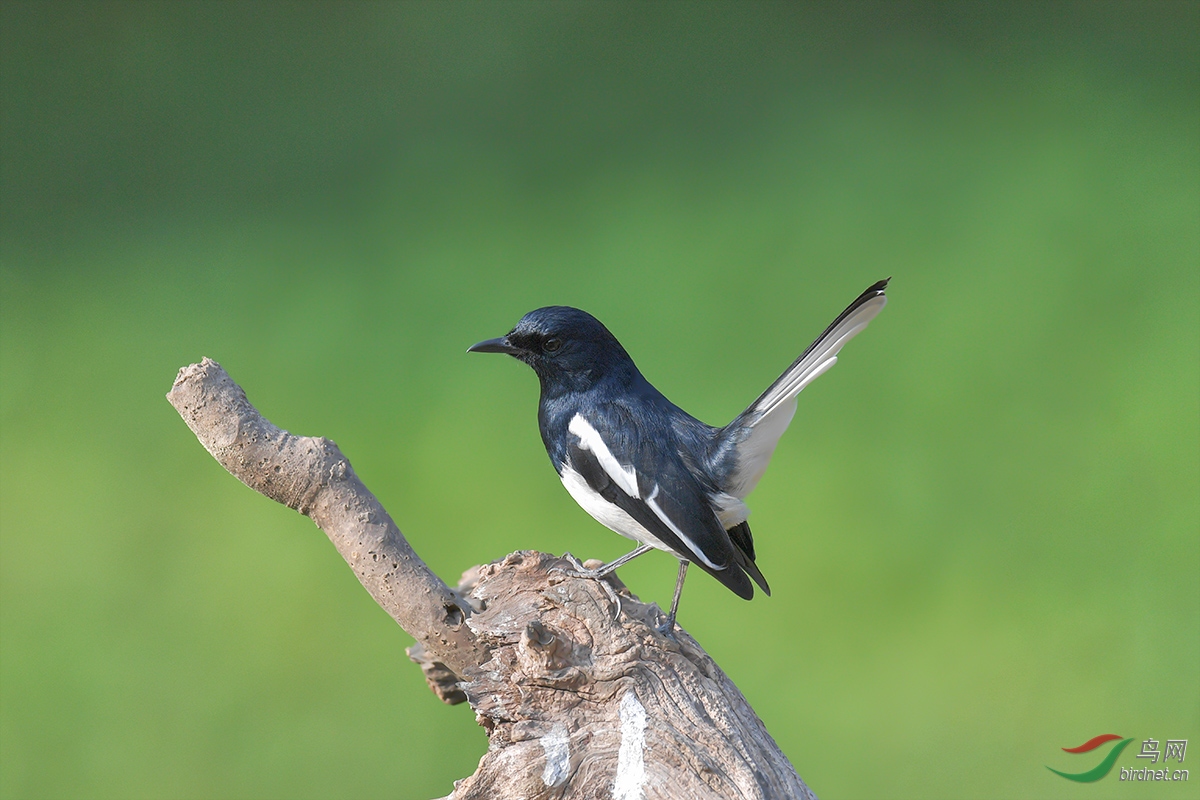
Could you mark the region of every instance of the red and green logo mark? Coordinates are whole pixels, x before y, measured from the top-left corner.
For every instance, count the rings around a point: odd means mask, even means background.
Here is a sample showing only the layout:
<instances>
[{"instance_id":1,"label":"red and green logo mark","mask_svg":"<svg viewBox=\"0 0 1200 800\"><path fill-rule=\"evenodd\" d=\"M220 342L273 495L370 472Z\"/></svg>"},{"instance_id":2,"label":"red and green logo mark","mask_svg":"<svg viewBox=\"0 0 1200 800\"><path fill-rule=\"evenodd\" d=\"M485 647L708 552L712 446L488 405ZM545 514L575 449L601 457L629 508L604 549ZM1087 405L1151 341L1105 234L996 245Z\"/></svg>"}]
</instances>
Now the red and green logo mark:
<instances>
[{"instance_id":1,"label":"red and green logo mark","mask_svg":"<svg viewBox=\"0 0 1200 800\"><path fill-rule=\"evenodd\" d=\"M1069 780L1080 782L1094 782L1104 777L1109 773L1118 757L1125 747L1133 740L1113 734L1105 734L1095 737L1081 745L1071 748L1061 748L1066 752L1076 754L1087 753L1095 750L1103 745L1115 740L1120 740L1118 744L1112 747L1102 761L1093 768L1084 772L1076 773L1069 773L1060 771L1046 766L1053 772Z\"/></svg>"}]
</instances>

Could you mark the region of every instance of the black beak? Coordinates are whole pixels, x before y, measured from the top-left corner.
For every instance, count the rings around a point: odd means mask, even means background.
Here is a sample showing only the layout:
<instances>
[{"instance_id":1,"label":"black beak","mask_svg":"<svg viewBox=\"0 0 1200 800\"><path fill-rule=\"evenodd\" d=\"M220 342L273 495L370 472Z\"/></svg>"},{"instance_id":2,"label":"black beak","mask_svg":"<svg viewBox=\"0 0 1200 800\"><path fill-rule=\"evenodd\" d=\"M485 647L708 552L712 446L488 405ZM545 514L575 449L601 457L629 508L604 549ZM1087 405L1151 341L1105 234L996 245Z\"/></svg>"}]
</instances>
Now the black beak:
<instances>
[{"instance_id":1,"label":"black beak","mask_svg":"<svg viewBox=\"0 0 1200 800\"><path fill-rule=\"evenodd\" d=\"M504 353L512 355L517 352L517 348L513 347L508 341L506 337L500 337L479 342L469 348L467 352L496 353Z\"/></svg>"}]
</instances>

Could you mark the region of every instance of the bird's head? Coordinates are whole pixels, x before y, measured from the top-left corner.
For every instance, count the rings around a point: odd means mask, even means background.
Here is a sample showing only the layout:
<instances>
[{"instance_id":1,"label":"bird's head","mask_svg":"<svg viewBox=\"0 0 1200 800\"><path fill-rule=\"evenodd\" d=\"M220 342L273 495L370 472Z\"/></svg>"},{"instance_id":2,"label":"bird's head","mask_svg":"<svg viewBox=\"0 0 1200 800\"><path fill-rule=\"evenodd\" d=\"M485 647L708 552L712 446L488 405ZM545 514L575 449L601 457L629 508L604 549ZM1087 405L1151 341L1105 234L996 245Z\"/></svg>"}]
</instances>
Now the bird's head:
<instances>
[{"instance_id":1,"label":"bird's head","mask_svg":"<svg viewBox=\"0 0 1200 800\"><path fill-rule=\"evenodd\" d=\"M628 354L606 327L591 315L579 309L563 306L550 306L531 311L505 336L480 342L469 348L469 352L485 352L506 353L529 365L538 374L544 393L586 389L615 370L636 371Z\"/></svg>"}]
</instances>

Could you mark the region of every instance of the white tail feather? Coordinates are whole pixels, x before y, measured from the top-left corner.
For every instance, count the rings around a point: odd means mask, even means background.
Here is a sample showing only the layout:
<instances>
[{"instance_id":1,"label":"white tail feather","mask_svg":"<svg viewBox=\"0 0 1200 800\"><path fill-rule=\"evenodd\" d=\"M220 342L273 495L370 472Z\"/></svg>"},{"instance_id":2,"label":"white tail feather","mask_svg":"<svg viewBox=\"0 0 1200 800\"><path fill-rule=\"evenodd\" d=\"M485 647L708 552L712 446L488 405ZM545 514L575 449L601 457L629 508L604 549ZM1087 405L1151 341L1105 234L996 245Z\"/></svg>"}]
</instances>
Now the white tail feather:
<instances>
[{"instance_id":1,"label":"white tail feather","mask_svg":"<svg viewBox=\"0 0 1200 800\"><path fill-rule=\"evenodd\" d=\"M765 471L779 439L790 423L796 411L798 394L814 380L832 367L837 361L837 354L846 343L866 327L887 303L880 284L876 284L862 296L812 344L802 357L794 363L748 408L725 429L735 440L735 466L723 490L742 500L752 491Z\"/></svg>"}]
</instances>

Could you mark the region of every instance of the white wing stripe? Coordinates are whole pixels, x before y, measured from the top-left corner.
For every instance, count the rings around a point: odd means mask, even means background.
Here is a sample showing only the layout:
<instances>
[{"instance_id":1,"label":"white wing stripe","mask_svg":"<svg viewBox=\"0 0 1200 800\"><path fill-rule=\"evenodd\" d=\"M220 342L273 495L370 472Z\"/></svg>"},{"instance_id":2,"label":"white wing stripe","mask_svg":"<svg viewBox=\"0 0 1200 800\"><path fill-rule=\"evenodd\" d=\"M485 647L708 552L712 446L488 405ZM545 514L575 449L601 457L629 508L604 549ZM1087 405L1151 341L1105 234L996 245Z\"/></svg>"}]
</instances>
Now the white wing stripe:
<instances>
[{"instance_id":1,"label":"white wing stripe","mask_svg":"<svg viewBox=\"0 0 1200 800\"><path fill-rule=\"evenodd\" d=\"M689 549L698 559L713 569L722 571L725 567L714 564L683 531L672 522L655 501L655 499L659 493L659 486L656 484L653 490L645 500L646 504L655 514Z\"/></svg>"},{"instance_id":2,"label":"white wing stripe","mask_svg":"<svg viewBox=\"0 0 1200 800\"><path fill-rule=\"evenodd\" d=\"M613 455L596 430L578 412L569 423L568 430L580 439L581 449L593 451L604 470L615 483L631 497L639 497L636 472L632 466L622 466Z\"/></svg>"},{"instance_id":3,"label":"white wing stripe","mask_svg":"<svg viewBox=\"0 0 1200 800\"><path fill-rule=\"evenodd\" d=\"M636 472L632 466L623 466L618 462L593 426L578 413L570 421L568 430L580 439L580 448L593 452L607 475L631 497L640 499ZM719 570L726 568L713 563L687 534L682 531L667 515L655 500L661 489L656 483L650 494L644 501L657 517L684 543L694 556L712 569ZM630 538L660 547L657 538L647 541L635 533L650 533L643 529L638 532L621 530L623 520L614 519L617 515L628 517L614 506L615 516L612 510L600 517L586 504L576 497L582 506L605 524ZM564 476L564 483L574 497L576 492ZM621 527L614 527L612 522L616 522Z\"/></svg>"}]
</instances>

